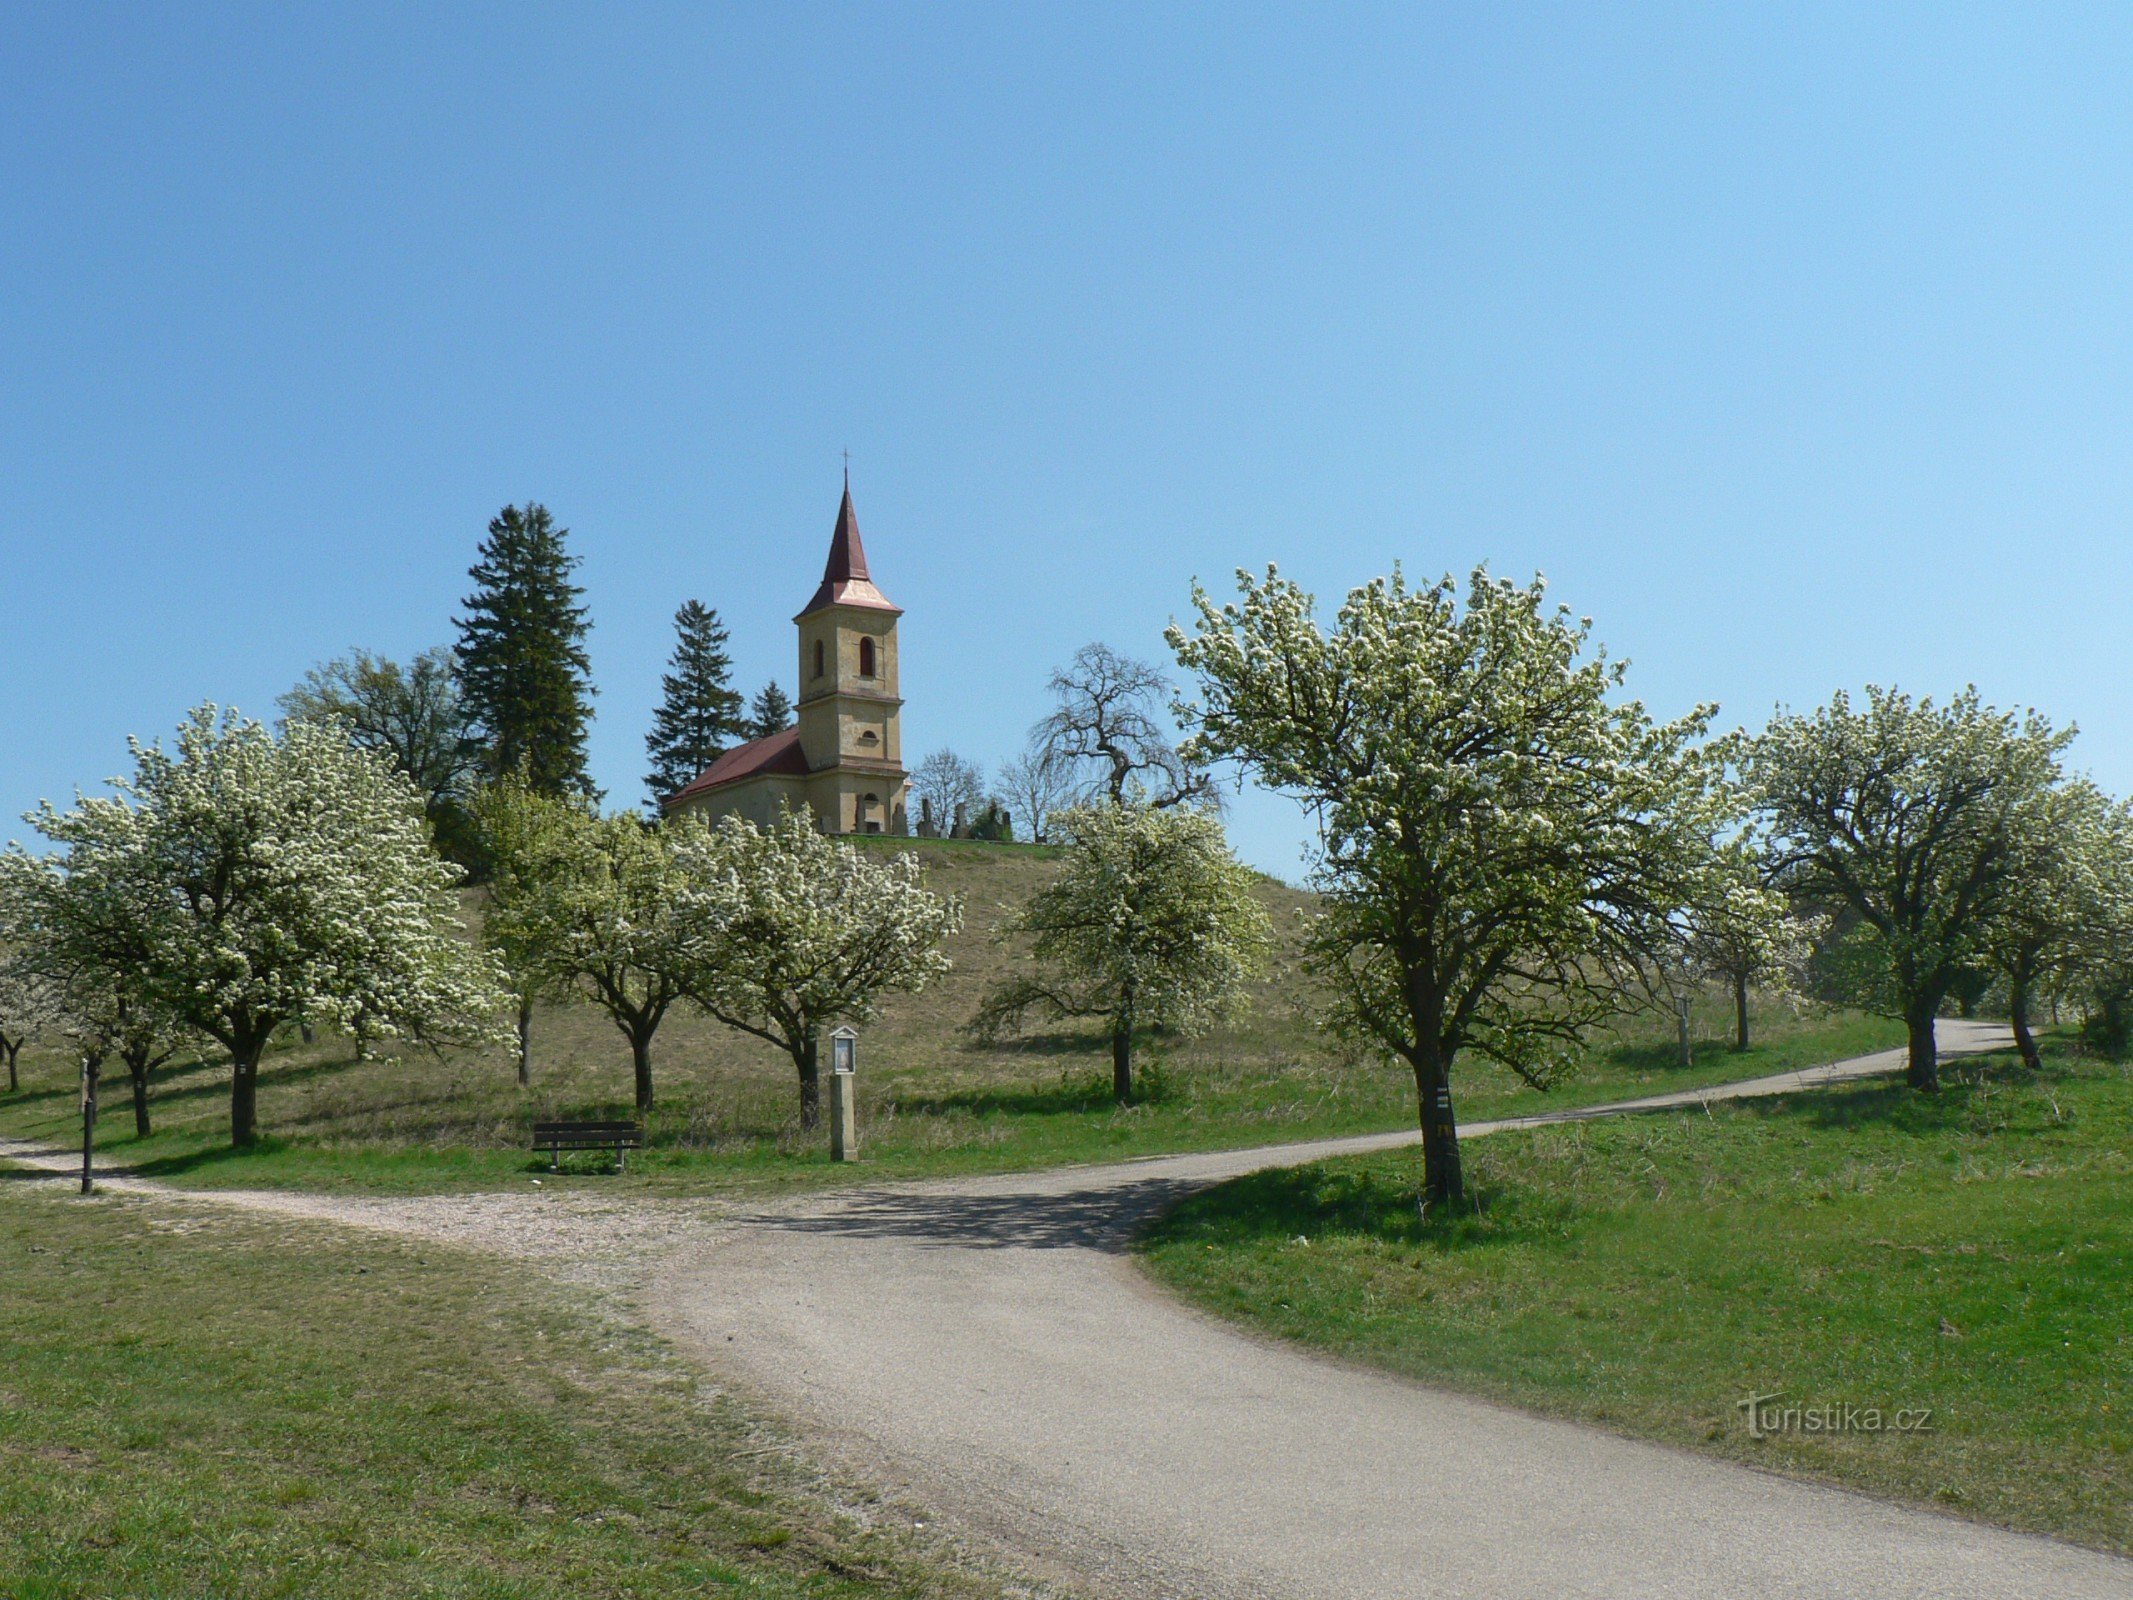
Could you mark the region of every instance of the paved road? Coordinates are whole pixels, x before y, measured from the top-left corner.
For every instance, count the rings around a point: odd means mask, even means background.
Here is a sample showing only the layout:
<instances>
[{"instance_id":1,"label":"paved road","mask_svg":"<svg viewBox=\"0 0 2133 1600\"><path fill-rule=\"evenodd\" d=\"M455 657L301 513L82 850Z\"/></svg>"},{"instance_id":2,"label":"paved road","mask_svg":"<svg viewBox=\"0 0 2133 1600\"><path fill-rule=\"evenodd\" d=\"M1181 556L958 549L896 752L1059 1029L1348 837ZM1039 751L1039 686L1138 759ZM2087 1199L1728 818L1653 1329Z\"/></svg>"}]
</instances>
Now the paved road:
<instances>
[{"instance_id":1,"label":"paved road","mask_svg":"<svg viewBox=\"0 0 2133 1600\"><path fill-rule=\"evenodd\" d=\"M1008 1543L1124 1593L1212 1597L1692 1597L2019 1597L2024 1600L2133 1595L2133 1563L1794 1482L1310 1358L1232 1330L1175 1303L1144 1282L1120 1248L1137 1220L1210 1181L1267 1166L1401 1142L1382 1138L869 1190L745 1216L691 1268L658 1287L653 1306L673 1332L744 1372L751 1384L851 1461L909 1484ZM1891 1052L1827 1069L1642 1103L1654 1106L1757 1093L1891 1069ZM1946 1024L1951 1052L2005 1043L2004 1029Z\"/></svg>"},{"instance_id":2,"label":"paved road","mask_svg":"<svg viewBox=\"0 0 2133 1600\"><path fill-rule=\"evenodd\" d=\"M634 1294L662 1329L801 1424L809 1444L866 1481L905 1490L1071 1585L1133 1596L1370 1600L1416 1597L1613 1597L2080 1600L2133 1597L2133 1563L1802 1484L1330 1363L1249 1336L1185 1308L1150 1286L1122 1251L1135 1223L1198 1187L1252 1170L1412 1142L1408 1134L969 1180L877 1187L746 1212L716 1201L633 1201L544 1189L508 1194L372 1199L271 1192L193 1194L186 1198L407 1233L523 1258L561 1275ZM1827 1068L1531 1120L1556 1121L1788 1090L1896 1069L1897 1052ZM1950 1053L2006 1044L2004 1029L1944 1022ZM0 1155L61 1169L68 1159L0 1139ZM1521 1123L1471 1125L1468 1137Z\"/></svg>"}]
</instances>

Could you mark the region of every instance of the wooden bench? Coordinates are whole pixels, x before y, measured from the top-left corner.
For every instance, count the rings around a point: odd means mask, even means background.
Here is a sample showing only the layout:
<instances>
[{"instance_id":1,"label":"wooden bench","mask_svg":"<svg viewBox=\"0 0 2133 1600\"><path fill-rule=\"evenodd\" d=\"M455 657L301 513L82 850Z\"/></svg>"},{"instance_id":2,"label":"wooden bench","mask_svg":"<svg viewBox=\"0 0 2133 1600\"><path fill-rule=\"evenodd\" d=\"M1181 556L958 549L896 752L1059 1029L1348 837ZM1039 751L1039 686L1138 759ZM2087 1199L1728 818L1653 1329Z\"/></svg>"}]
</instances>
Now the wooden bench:
<instances>
[{"instance_id":1,"label":"wooden bench","mask_svg":"<svg viewBox=\"0 0 2133 1600\"><path fill-rule=\"evenodd\" d=\"M626 1170L626 1151L644 1149L645 1133L643 1125L629 1122L539 1122L534 1125L533 1147L536 1152L546 1150L551 1156L551 1172L559 1170L559 1154L565 1151L613 1150L618 1170Z\"/></svg>"}]
</instances>

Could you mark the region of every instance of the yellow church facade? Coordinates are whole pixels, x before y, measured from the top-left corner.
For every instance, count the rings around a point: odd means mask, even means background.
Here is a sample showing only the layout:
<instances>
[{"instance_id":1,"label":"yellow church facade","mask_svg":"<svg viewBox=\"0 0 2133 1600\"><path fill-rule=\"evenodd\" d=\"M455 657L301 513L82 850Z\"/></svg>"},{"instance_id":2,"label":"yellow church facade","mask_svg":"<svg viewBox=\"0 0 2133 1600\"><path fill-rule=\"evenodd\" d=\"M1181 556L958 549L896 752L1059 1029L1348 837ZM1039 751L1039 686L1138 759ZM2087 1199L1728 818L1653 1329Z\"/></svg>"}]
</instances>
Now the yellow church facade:
<instances>
[{"instance_id":1,"label":"yellow church facade","mask_svg":"<svg viewBox=\"0 0 2133 1600\"><path fill-rule=\"evenodd\" d=\"M799 651L796 725L725 752L692 782L662 803L667 814L740 815L762 826L775 819L781 807L809 810L826 833L908 833L908 779L902 764L897 624L902 612L872 583L847 481L821 583L795 620Z\"/></svg>"}]
</instances>

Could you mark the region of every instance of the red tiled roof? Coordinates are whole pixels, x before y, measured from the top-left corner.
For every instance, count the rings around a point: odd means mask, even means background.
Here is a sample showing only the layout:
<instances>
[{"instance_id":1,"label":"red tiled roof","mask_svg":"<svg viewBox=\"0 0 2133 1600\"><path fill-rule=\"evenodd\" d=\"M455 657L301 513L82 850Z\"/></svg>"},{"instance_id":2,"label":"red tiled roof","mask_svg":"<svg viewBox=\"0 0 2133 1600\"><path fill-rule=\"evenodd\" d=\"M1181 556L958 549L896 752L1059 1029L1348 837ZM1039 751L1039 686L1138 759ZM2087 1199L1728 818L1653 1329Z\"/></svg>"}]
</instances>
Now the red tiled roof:
<instances>
[{"instance_id":1,"label":"red tiled roof","mask_svg":"<svg viewBox=\"0 0 2133 1600\"><path fill-rule=\"evenodd\" d=\"M871 582L847 481L839 511L822 582L799 616L803 617L832 604L901 613Z\"/></svg>"},{"instance_id":2,"label":"red tiled roof","mask_svg":"<svg viewBox=\"0 0 2133 1600\"><path fill-rule=\"evenodd\" d=\"M805 776L809 770L796 725L762 738L750 741L723 753L689 784L662 801L662 808L671 808L684 799L742 779L768 775Z\"/></svg>"}]
</instances>

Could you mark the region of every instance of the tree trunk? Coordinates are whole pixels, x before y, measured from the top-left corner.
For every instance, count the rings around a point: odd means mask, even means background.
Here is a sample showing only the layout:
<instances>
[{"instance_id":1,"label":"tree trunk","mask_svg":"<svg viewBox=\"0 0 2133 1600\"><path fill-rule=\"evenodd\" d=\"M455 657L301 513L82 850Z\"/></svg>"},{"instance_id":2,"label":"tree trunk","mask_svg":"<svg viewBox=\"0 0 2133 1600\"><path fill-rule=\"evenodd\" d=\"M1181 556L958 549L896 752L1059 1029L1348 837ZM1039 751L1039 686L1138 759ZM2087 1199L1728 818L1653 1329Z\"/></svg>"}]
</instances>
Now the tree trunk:
<instances>
[{"instance_id":1,"label":"tree trunk","mask_svg":"<svg viewBox=\"0 0 2133 1600\"><path fill-rule=\"evenodd\" d=\"M1462 1165L1449 1082L1449 1060L1427 1050L1415 1063L1424 1159L1423 1211L1433 1204L1463 1204L1465 1197Z\"/></svg>"},{"instance_id":2,"label":"tree trunk","mask_svg":"<svg viewBox=\"0 0 2133 1600\"><path fill-rule=\"evenodd\" d=\"M1736 1024L1736 1034L1735 1051L1746 1052L1751 1048L1749 985L1746 977L1735 977Z\"/></svg>"},{"instance_id":3,"label":"tree trunk","mask_svg":"<svg viewBox=\"0 0 2133 1600\"><path fill-rule=\"evenodd\" d=\"M256 1096L259 1048L255 1046L248 1051L233 1053L233 1069L231 1107L231 1140L233 1148L246 1149L256 1143Z\"/></svg>"},{"instance_id":4,"label":"tree trunk","mask_svg":"<svg viewBox=\"0 0 2133 1600\"><path fill-rule=\"evenodd\" d=\"M137 1139L145 1139L151 1135L151 1125L148 1105L149 1069L146 1059L127 1061Z\"/></svg>"},{"instance_id":5,"label":"tree trunk","mask_svg":"<svg viewBox=\"0 0 2133 1600\"><path fill-rule=\"evenodd\" d=\"M96 1118L98 1085L100 1076L100 1061L93 1057L84 1057L83 1064L81 1193L86 1196L93 1192L94 1127Z\"/></svg>"},{"instance_id":6,"label":"tree trunk","mask_svg":"<svg viewBox=\"0 0 2133 1600\"><path fill-rule=\"evenodd\" d=\"M640 1118L650 1112L653 1102L653 1089L651 1048L652 1036L648 1033L632 1034L631 1041L635 1086L635 1107Z\"/></svg>"},{"instance_id":7,"label":"tree trunk","mask_svg":"<svg viewBox=\"0 0 2133 1600\"><path fill-rule=\"evenodd\" d=\"M1907 1015L1908 1051L1906 1082L1915 1089L1931 1093L1939 1090L1935 1028L1937 1004L1916 1005Z\"/></svg>"},{"instance_id":8,"label":"tree trunk","mask_svg":"<svg viewBox=\"0 0 2133 1600\"><path fill-rule=\"evenodd\" d=\"M1132 1030L1130 1024L1122 1025L1114 1024L1111 1035L1114 1100L1121 1105L1131 1104L1133 1092L1132 1061Z\"/></svg>"},{"instance_id":9,"label":"tree trunk","mask_svg":"<svg viewBox=\"0 0 2133 1600\"><path fill-rule=\"evenodd\" d=\"M11 1042L0 1040L0 1048L4 1048L6 1056L8 1076L8 1092L12 1094L19 1091L19 1082L17 1068L17 1059L22 1046L20 1041Z\"/></svg>"},{"instance_id":10,"label":"tree trunk","mask_svg":"<svg viewBox=\"0 0 2133 1600\"><path fill-rule=\"evenodd\" d=\"M803 1130L812 1130L819 1126L821 1115L821 1093L817 1037L810 1034L797 1061L799 1077L801 1124Z\"/></svg>"},{"instance_id":11,"label":"tree trunk","mask_svg":"<svg viewBox=\"0 0 2133 1600\"><path fill-rule=\"evenodd\" d=\"M520 1087L530 1087L530 1043L533 1006L530 997L521 997L517 1014L517 1082Z\"/></svg>"},{"instance_id":12,"label":"tree trunk","mask_svg":"<svg viewBox=\"0 0 2133 1600\"><path fill-rule=\"evenodd\" d=\"M2041 1070L2041 1055L2030 1026L2029 1007L2029 985L2027 980L2018 978L2010 982L2009 1003L2010 1022L2021 1058L2026 1068L2034 1073Z\"/></svg>"}]
</instances>

